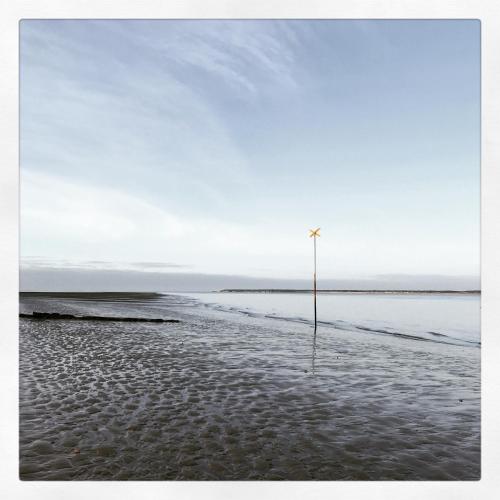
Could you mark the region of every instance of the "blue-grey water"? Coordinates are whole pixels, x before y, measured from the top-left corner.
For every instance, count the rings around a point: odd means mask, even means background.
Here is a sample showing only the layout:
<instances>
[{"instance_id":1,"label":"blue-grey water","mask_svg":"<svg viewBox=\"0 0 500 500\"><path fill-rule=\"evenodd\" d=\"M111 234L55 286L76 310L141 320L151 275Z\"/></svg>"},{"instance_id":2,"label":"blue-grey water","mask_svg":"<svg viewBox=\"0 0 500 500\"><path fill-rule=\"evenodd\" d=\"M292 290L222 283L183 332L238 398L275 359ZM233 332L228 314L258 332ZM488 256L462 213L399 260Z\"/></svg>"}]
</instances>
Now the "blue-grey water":
<instances>
[{"instance_id":1,"label":"blue-grey water","mask_svg":"<svg viewBox=\"0 0 500 500\"><path fill-rule=\"evenodd\" d=\"M403 293L399 294L387 293L320 293L317 298L318 325L325 328L334 328L359 333L400 336L422 340L462 345L480 346L480 294L420 294ZM311 293L279 293L211 292L213 293L182 294L216 310L248 315L274 320L300 322L313 324L313 298Z\"/></svg>"}]
</instances>

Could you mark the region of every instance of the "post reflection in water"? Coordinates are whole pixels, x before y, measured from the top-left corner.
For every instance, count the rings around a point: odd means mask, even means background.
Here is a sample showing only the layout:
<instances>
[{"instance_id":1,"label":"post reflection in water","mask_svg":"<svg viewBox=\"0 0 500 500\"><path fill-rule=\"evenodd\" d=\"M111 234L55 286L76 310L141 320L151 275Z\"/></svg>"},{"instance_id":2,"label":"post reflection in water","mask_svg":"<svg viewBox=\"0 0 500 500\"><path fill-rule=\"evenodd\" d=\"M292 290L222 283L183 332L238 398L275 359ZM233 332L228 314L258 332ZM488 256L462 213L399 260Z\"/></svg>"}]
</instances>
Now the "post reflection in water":
<instances>
[{"instance_id":1,"label":"post reflection in water","mask_svg":"<svg viewBox=\"0 0 500 500\"><path fill-rule=\"evenodd\" d=\"M316 339L317 329L315 326L314 331L313 338L312 357L312 373L314 376L315 372L315 368L316 350Z\"/></svg>"}]
</instances>

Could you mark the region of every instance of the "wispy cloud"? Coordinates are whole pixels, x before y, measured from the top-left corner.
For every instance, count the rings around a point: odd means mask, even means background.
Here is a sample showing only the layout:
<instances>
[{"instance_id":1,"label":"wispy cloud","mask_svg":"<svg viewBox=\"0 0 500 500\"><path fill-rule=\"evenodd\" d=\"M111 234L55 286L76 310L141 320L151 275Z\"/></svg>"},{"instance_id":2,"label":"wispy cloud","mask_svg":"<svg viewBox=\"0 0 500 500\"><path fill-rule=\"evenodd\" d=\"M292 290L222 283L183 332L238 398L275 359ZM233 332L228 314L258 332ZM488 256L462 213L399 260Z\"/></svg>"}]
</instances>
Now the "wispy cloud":
<instances>
[{"instance_id":1,"label":"wispy cloud","mask_svg":"<svg viewBox=\"0 0 500 500\"><path fill-rule=\"evenodd\" d=\"M151 270L158 272L164 272L179 269L185 270L194 267L190 265L167 262L125 262L113 260L79 260L46 258L38 256L21 256L21 270L52 269L96 270L144 271L147 272Z\"/></svg>"},{"instance_id":2,"label":"wispy cloud","mask_svg":"<svg viewBox=\"0 0 500 500\"><path fill-rule=\"evenodd\" d=\"M96 37L81 38L74 24L53 24L53 29L42 23L23 24L22 65L22 166L26 169L42 169L60 175L85 178L131 190L143 186L143 195L165 203L179 205L179 187L193 195L195 202L227 207L227 193L248 189L251 182L246 158L233 138L233 132L214 104L215 95L206 93L206 86L199 86L205 79L184 73L180 66L187 65L214 76L216 93L221 96L221 85L246 87L253 95L266 75L273 75L281 92L292 76L286 65L286 47L277 47L278 42L270 30L244 24L238 29L229 26L222 30L216 25L206 27L198 23L144 30L136 30L137 24L125 23L118 28L112 23L99 22L92 24ZM103 53L101 44L109 39L111 48ZM126 40L125 47L120 46L121 39ZM126 63L122 58L128 49Z\"/></svg>"},{"instance_id":3,"label":"wispy cloud","mask_svg":"<svg viewBox=\"0 0 500 500\"><path fill-rule=\"evenodd\" d=\"M290 39L296 41L299 34L294 32L294 28L278 22L268 21L263 22L237 21L226 23L215 21L187 21L180 23L172 23L165 25L152 25L147 32L141 31L135 36L138 41L158 53L163 60L196 70L202 71L217 80L218 84L227 85L241 98L255 99L262 91L280 91L297 89L297 82L294 74L295 64L294 44L289 43ZM265 81L269 85L261 85Z\"/></svg>"}]
</instances>

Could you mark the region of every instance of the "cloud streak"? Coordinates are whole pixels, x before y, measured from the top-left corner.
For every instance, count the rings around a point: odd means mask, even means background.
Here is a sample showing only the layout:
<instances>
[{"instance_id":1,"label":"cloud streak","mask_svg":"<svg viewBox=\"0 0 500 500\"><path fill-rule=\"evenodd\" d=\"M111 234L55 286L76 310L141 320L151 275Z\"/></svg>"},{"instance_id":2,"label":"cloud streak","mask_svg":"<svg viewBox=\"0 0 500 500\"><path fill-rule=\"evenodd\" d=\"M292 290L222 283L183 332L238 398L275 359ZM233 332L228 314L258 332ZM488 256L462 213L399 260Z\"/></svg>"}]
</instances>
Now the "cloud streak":
<instances>
[{"instance_id":1,"label":"cloud streak","mask_svg":"<svg viewBox=\"0 0 500 500\"><path fill-rule=\"evenodd\" d=\"M163 272L178 269L187 270L194 266L184 264L180 264L169 262L128 262L97 260L87 260L73 261L69 259L55 259L30 256L24 256L21 260L21 270L63 269L88 270L110 270L133 271L158 271Z\"/></svg>"}]
</instances>

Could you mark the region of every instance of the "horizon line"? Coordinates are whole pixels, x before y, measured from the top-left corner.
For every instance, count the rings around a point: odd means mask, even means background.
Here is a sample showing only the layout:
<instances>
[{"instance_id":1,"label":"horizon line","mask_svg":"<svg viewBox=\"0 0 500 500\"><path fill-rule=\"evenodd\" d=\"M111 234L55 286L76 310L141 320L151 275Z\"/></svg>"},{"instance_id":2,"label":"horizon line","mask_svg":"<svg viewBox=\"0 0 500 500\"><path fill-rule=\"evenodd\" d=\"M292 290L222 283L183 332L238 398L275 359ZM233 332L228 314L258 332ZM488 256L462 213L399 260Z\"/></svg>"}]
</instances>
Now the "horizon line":
<instances>
[{"instance_id":1,"label":"horizon line","mask_svg":"<svg viewBox=\"0 0 500 500\"><path fill-rule=\"evenodd\" d=\"M19 294L88 294L121 294L125 295L130 294L143 294L182 293L313 293L313 289L295 289L273 288L245 288L241 289L219 289L207 291L208 290L192 290L188 291L178 290L165 290L135 291L112 291L108 290L92 291L80 291L76 290L72 291L30 290L19 290ZM481 289L318 289L317 293L413 293L418 294L433 293L474 294L481 294Z\"/></svg>"}]
</instances>

